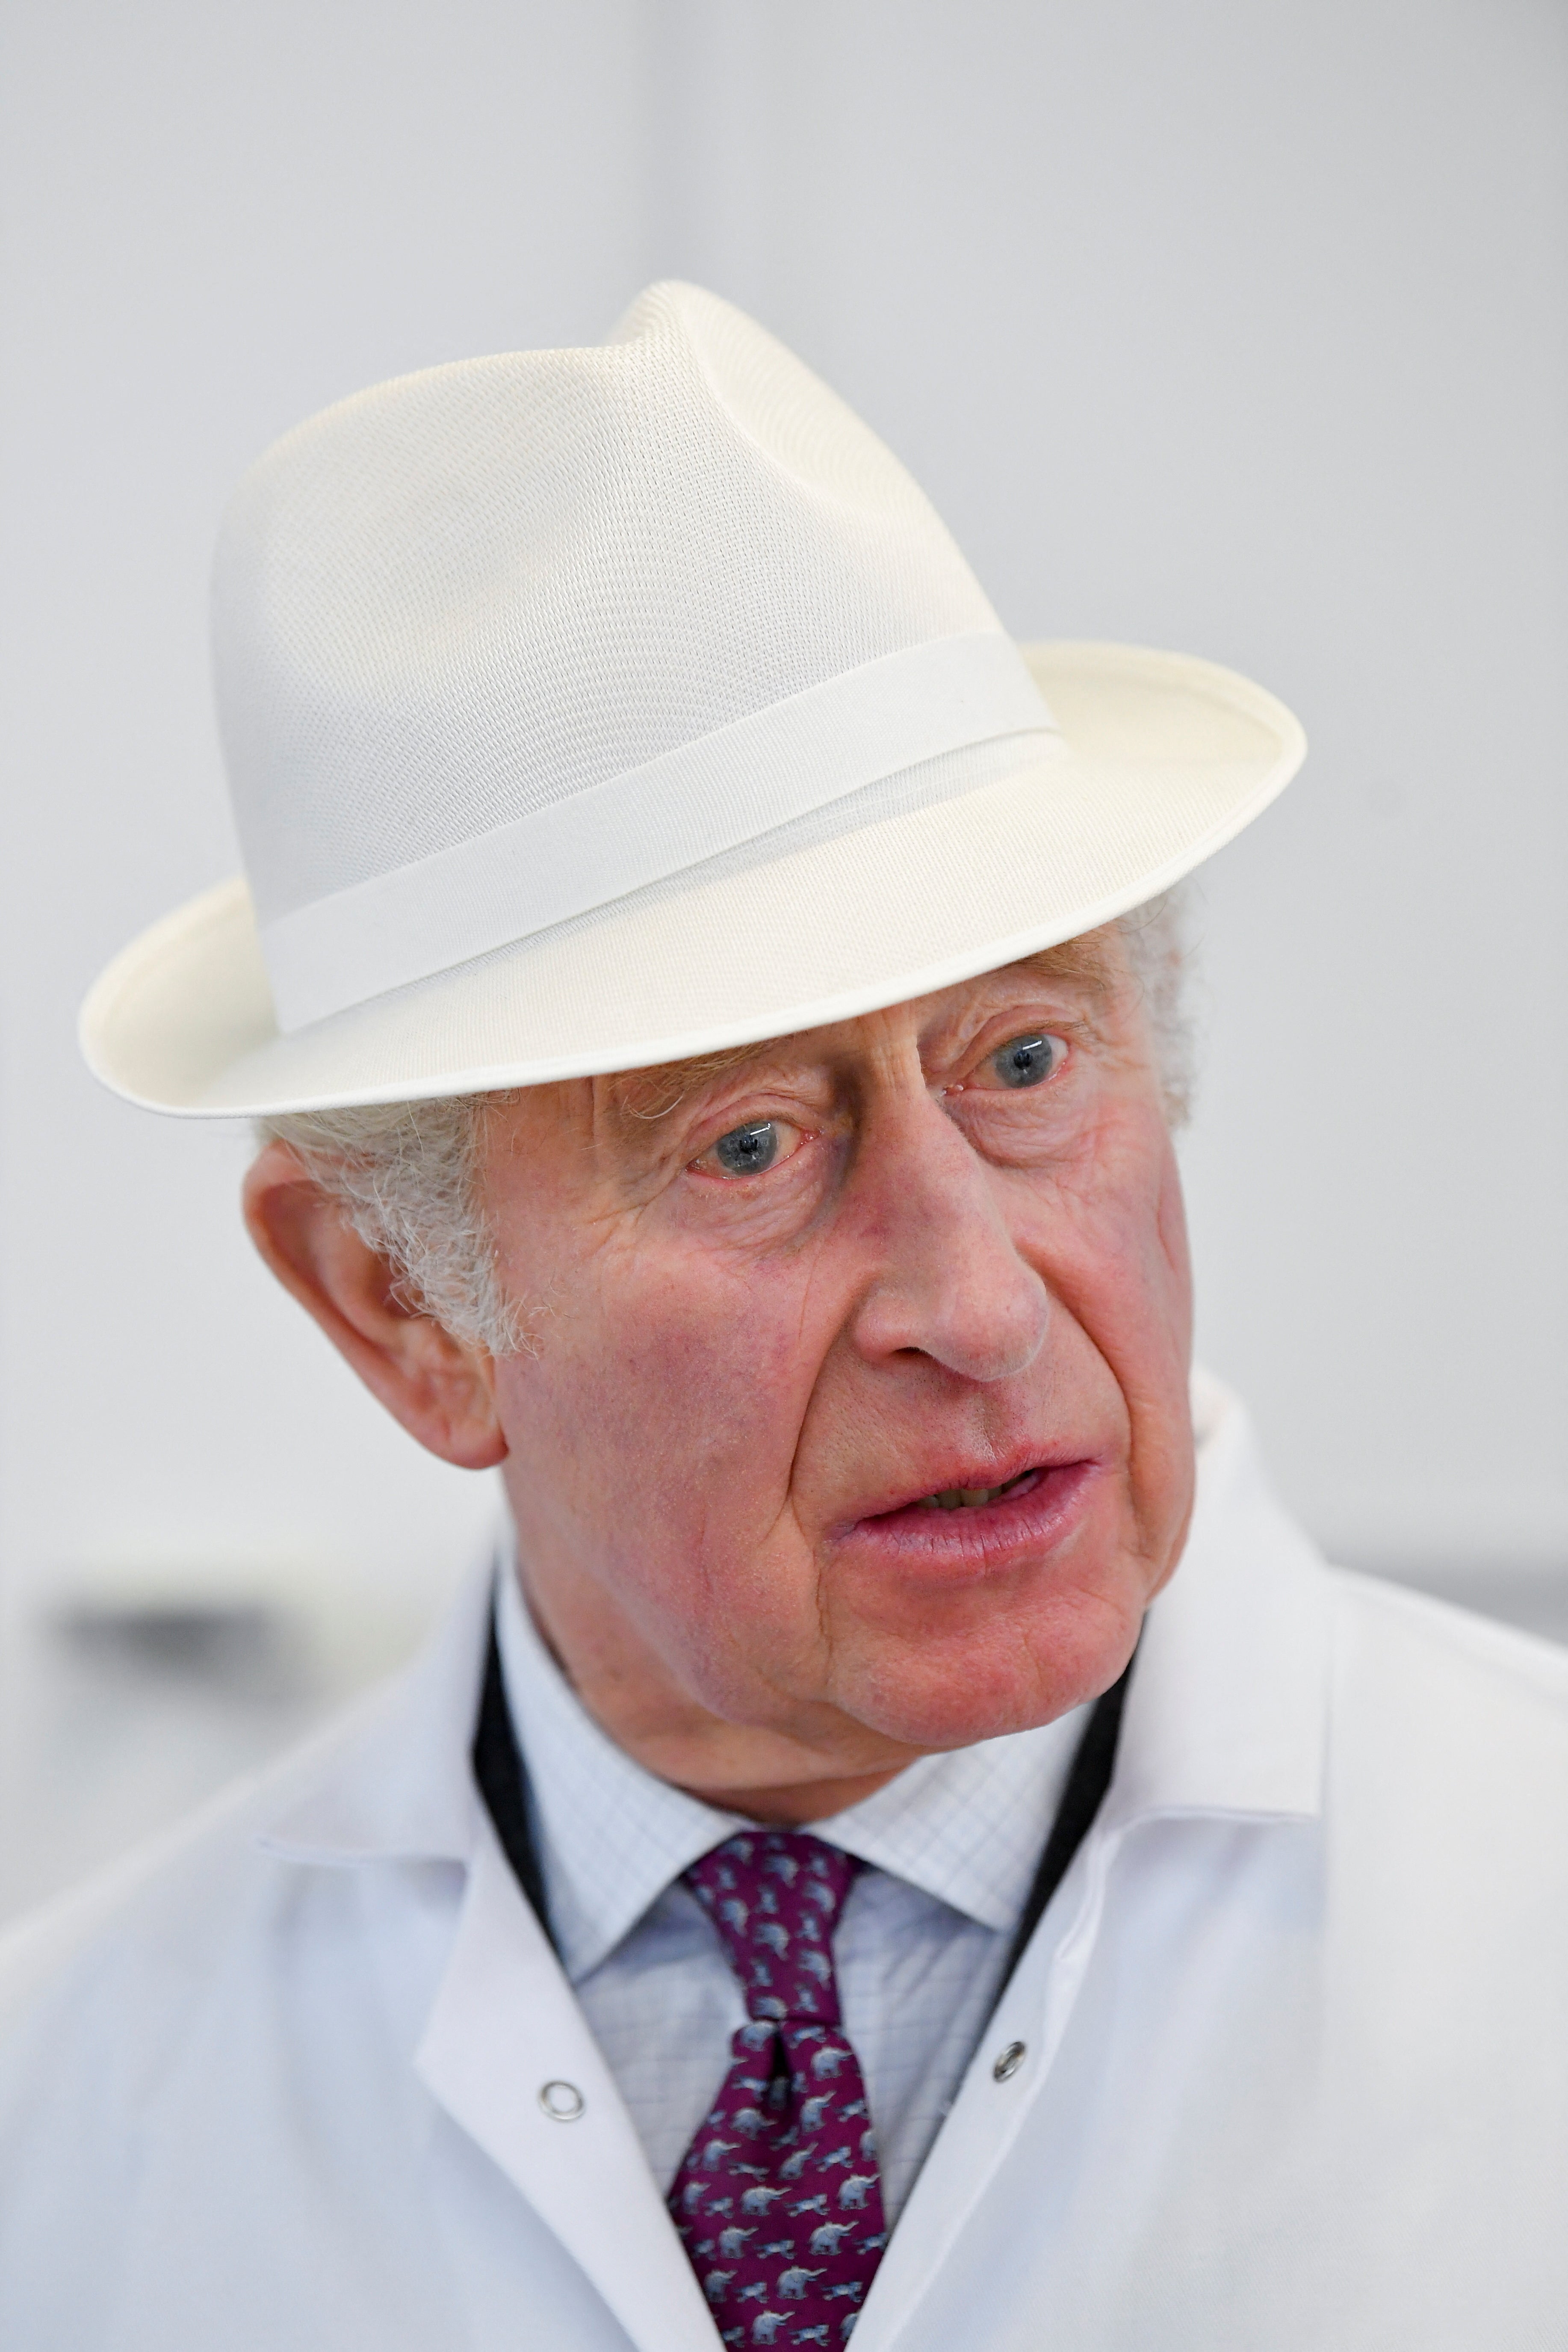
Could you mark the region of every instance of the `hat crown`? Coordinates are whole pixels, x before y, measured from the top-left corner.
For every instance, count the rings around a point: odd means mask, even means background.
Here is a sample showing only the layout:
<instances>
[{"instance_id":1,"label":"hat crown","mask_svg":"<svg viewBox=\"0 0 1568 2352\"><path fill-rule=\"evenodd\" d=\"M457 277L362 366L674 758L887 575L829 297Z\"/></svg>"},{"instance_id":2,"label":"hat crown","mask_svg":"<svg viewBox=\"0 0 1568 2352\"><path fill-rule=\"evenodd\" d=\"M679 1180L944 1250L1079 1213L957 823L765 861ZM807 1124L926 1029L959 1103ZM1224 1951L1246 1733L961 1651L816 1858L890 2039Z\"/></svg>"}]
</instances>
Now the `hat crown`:
<instances>
[{"instance_id":1,"label":"hat crown","mask_svg":"<svg viewBox=\"0 0 1568 2352\"><path fill-rule=\"evenodd\" d=\"M732 306L692 286L665 282L646 291L604 345L465 361L378 385L312 418L269 449L241 482L225 519L215 583L215 649L220 722L252 892L263 924L535 814L703 737L893 653L997 625L994 612L929 500L879 440L792 353Z\"/></svg>"}]
</instances>

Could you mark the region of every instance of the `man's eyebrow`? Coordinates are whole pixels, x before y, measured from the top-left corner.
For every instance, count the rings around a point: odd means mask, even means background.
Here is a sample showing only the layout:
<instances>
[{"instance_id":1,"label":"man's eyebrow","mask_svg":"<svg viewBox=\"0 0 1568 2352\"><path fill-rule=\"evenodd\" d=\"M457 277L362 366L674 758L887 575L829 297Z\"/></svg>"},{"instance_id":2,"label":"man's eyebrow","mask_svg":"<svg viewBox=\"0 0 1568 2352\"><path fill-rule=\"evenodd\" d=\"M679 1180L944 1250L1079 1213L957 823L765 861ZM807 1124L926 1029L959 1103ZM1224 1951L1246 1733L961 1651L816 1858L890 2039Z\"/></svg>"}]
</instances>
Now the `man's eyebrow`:
<instances>
[{"instance_id":1,"label":"man's eyebrow","mask_svg":"<svg viewBox=\"0 0 1568 2352\"><path fill-rule=\"evenodd\" d=\"M649 1122L667 1116L693 1092L720 1076L744 1065L763 1061L781 1041L768 1039L615 1076L611 1082L611 1098L616 1109L633 1118Z\"/></svg>"},{"instance_id":2,"label":"man's eyebrow","mask_svg":"<svg viewBox=\"0 0 1568 2352\"><path fill-rule=\"evenodd\" d=\"M1086 983L1101 992L1114 988L1121 969L1110 933L1102 930L1082 934L1036 952L1004 970L1023 972L1045 981L1064 981Z\"/></svg>"}]
</instances>

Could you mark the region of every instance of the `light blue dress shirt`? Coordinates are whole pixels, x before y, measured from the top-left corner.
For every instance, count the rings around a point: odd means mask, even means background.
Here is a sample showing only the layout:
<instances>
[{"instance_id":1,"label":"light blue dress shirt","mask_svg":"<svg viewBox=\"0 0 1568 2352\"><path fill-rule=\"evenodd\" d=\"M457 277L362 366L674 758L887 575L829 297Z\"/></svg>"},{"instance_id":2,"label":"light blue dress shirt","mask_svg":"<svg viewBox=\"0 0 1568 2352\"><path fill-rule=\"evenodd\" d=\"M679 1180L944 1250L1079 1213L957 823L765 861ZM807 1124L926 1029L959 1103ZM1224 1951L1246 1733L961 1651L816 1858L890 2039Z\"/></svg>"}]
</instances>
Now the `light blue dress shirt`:
<instances>
[{"instance_id":1,"label":"light blue dress shirt","mask_svg":"<svg viewBox=\"0 0 1568 2352\"><path fill-rule=\"evenodd\" d=\"M679 1875L694 1860L744 1823L648 1773L610 1740L583 1707L538 1635L512 1573L501 1573L498 1632L507 1696L531 1784L531 1819L553 1931L566 1969L662 2186L667 2190L729 2064L731 2037L746 2015L740 1989L711 1926ZM809 1827L869 1865L851 1886L835 1941L842 2016L861 2063L879 2145L888 2219L897 2216L984 2031L1004 1960L1047 1836L1086 1712L1081 1708L1050 1725L918 1761L866 1801Z\"/></svg>"}]
</instances>

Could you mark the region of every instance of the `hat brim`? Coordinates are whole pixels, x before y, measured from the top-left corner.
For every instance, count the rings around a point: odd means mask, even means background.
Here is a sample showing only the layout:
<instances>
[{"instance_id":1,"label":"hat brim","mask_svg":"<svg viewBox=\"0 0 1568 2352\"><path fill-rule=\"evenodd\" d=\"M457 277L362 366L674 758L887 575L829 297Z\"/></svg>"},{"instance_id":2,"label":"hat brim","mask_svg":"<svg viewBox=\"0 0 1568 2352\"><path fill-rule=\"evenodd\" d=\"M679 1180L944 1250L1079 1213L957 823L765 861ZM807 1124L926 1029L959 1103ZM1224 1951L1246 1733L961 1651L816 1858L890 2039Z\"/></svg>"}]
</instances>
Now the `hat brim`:
<instances>
[{"instance_id":1,"label":"hat brim","mask_svg":"<svg viewBox=\"0 0 1568 2352\"><path fill-rule=\"evenodd\" d=\"M974 789L771 856L764 842L743 867L707 866L283 1036L276 1022L248 890L237 878L201 896L141 936L105 971L83 1005L79 1036L89 1067L113 1091L146 1108L189 1117L262 1116L486 1091L662 1063L823 1025L933 992L1094 929L1164 890L1236 835L1285 786L1306 753L1300 725L1273 696L1232 672L1190 656L1113 645L1057 642L1023 648L1062 730L1047 755Z\"/></svg>"}]
</instances>

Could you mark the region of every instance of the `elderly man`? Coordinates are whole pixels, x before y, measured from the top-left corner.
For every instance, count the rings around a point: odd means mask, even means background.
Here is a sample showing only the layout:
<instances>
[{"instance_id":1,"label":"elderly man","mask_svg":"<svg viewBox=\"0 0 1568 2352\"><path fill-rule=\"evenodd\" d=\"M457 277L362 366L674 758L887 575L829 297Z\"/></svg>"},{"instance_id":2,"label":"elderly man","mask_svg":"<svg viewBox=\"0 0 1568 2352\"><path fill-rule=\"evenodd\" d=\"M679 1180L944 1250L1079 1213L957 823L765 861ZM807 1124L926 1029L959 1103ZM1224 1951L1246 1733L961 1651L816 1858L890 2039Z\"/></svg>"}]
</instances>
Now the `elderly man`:
<instances>
[{"instance_id":1,"label":"elderly man","mask_svg":"<svg viewBox=\"0 0 1568 2352\"><path fill-rule=\"evenodd\" d=\"M448 1462L500 1468L516 1532L421 1664L344 1727L11 1945L0 2092L0 2338L22 2352L820 2347L1244 2352L1566 2342L1568 1670L1551 1649L1326 1568L1268 1496L1238 1404L1189 1374L1189 1278L1169 1123L1182 1089L1170 887L1268 803L1300 761L1300 730L1270 697L1208 664L1106 646L1013 646L930 507L883 447L774 341L711 296L658 287L603 347L476 361L377 388L300 428L252 471L225 526L216 613L220 709L248 874L150 932L101 981L83 1016L89 1059L121 1094L168 1111L259 1118L245 1214L265 1259L405 1430Z\"/></svg>"}]
</instances>

